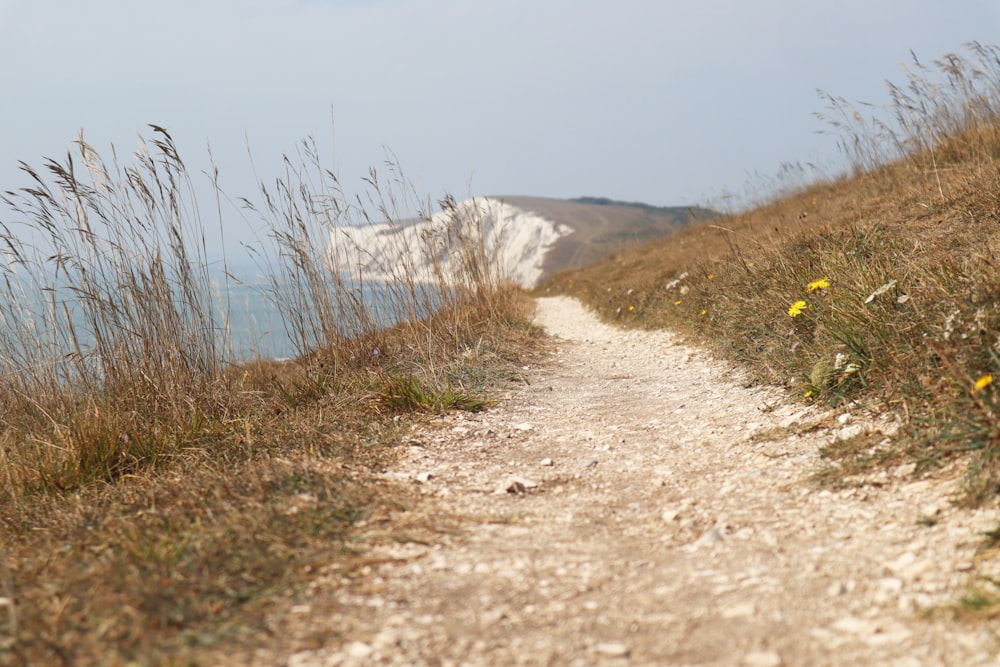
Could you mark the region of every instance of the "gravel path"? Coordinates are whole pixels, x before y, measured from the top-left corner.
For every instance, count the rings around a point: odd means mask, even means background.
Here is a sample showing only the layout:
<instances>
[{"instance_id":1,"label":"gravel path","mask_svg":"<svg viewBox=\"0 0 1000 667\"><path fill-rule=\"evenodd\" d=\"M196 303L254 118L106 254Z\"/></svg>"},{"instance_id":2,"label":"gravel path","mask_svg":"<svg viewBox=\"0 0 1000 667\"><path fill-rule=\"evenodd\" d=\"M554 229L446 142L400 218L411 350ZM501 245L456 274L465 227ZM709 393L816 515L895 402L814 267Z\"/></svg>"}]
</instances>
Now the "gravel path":
<instances>
[{"instance_id":1,"label":"gravel path","mask_svg":"<svg viewBox=\"0 0 1000 667\"><path fill-rule=\"evenodd\" d=\"M953 601L969 577L994 565L975 556L981 532L997 526L996 510L963 511L949 505L958 474L913 481L911 465L870 477L843 491L820 490L807 479L822 463L816 452L823 444L861 429L892 435L896 424L877 416L816 410L785 403L775 390L742 387L739 374L662 332L622 331L600 323L573 299L540 299L537 319L559 342L552 362L528 372L530 384L485 414L451 414L411 434L406 461L389 475L417 485L460 521L461 531L432 546L405 544L381 549L365 586L342 600L336 617L312 620L314 635L335 632L346 641L293 655L287 664L299 667L318 665L964 665L997 664L1000 645L985 626L955 624L942 614L929 621L920 609Z\"/></svg>"}]
</instances>

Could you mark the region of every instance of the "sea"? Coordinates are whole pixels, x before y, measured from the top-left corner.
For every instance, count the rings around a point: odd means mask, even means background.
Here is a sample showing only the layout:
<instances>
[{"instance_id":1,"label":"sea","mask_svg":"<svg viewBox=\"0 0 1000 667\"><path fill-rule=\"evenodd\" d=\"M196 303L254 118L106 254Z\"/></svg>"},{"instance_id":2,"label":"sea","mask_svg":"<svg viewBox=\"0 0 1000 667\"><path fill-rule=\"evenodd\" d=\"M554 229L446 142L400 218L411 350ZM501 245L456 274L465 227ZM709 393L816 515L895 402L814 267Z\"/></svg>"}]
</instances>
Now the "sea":
<instances>
[{"instance_id":1,"label":"sea","mask_svg":"<svg viewBox=\"0 0 1000 667\"><path fill-rule=\"evenodd\" d=\"M297 341L293 329L287 320L297 315L288 294L298 292L295 288L285 285L275 285L262 275L245 274L237 281L214 278L212 282L213 301L217 314L216 319L221 341L228 341L233 360L237 362L259 359L276 360L289 360L311 351L309 344ZM363 284L347 283L347 288L355 298L360 299L366 312L373 315L379 326L390 326L405 316L393 308L393 294L398 292L393 286L375 281L368 281ZM346 332L357 326L354 314L344 313L338 323Z\"/></svg>"},{"instance_id":2,"label":"sea","mask_svg":"<svg viewBox=\"0 0 1000 667\"><path fill-rule=\"evenodd\" d=\"M263 274L245 270L241 272L229 271L237 280L214 276L211 281L213 300L218 312L217 321L222 339L228 341L233 360L238 362L256 359L287 360L312 351L313 347L307 342L298 341L288 320L309 314L298 311L293 296L301 291L297 287L273 283L271 279ZM341 277L340 285L350 293L350 299L358 303L376 327L389 327L410 315L400 304L402 289L400 285L373 280L357 281ZM440 302L439 292L434 286L420 285L415 288L419 293L417 316L429 315L431 310ZM361 327L355 314L356 309L352 308L340 315L338 327L348 335Z\"/></svg>"},{"instance_id":3,"label":"sea","mask_svg":"<svg viewBox=\"0 0 1000 667\"><path fill-rule=\"evenodd\" d=\"M289 321L299 319L309 322L309 301L295 298L304 291L294 285L278 284L262 270L227 267L227 271L213 270L209 273L207 298L211 301L213 328L219 349L227 359L236 363L257 360L290 360L312 351L321 340L297 340ZM39 289L30 287L28 283L14 284L9 280L0 290L0 367L18 367L30 360L41 361L41 355L49 359L73 353L65 334L52 334L50 327L57 326L64 332L71 330L85 350L94 343L94 335L90 333L73 287L67 284ZM399 285L367 280L363 283L342 279L339 284L349 293L348 299L359 305L370 320L367 326L388 327L409 315L400 305L402 292ZM343 312L337 323L338 329L348 335L361 330L362 326L357 320L357 306ZM416 314L424 316L439 303L438 291L430 286L417 286L423 306Z\"/></svg>"}]
</instances>

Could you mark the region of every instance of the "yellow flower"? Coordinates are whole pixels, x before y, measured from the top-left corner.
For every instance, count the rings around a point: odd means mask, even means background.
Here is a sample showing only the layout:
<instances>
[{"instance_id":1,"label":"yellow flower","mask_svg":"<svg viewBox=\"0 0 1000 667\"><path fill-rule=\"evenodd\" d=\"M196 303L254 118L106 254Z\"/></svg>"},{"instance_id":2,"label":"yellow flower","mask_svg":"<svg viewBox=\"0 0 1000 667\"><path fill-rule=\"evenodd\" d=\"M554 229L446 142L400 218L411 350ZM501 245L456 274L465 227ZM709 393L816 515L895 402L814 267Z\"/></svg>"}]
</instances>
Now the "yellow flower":
<instances>
[{"instance_id":1,"label":"yellow flower","mask_svg":"<svg viewBox=\"0 0 1000 667\"><path fill-rule=\"evenodd\" d=\"M788 312L789 316L796 317L802 313L808 306L807 302L803 300L799 300L794 303L789 307Z\"/></svg>"},{"instance_id":2,"label":"yellow flower","mask_svg":"<svg viewBox=\"0 0 1000 667\"><path fill-rule=\"evenodd\" d=\"M635 309L633 305L630 305L628 308L629 312L631 312Z\"/></svg>"},{"instance_id":3,"label":"yellow flower","mask_svg":"<svg viewBox=\"0 0 1000 667\"><path fill-rule=\"evenodd\" d=\"M710 273L707 275L707 279L709 280L713 280L714 278L714 274Z\"/></svg>"},{"instance_id":4,"label":"yellow flower","mask_svg":"<svg viewBox=\"0 0 1000 667\"><path fill-rule=\"evenodd\" d=\"M675 307L676 306L679 306L682 302L682 300L678 300L674 302Z\"/></svg>"},{"instance_id":5,"label":"yellow flower","mask_svg":"<svg viewBox=\"0 0 1000 667\"><path fill-rule=\"evenodd\" d=\"M804 398L809 398L813 396L813 391L811 390L809 390L804 393Z\"/></svg>"},{"instance_id":6,"label":"yellow flower","mask_svg":"<svg viewBox=\"0 0 1000 667\"><path fill-rule=\"evenodd\" d=\"M702 310L700 314L701 316L705 316L707 314L707 310Z\"/></svg>"},{"instance_id":7,"label":"yellow flower","mask_svg":"<svg viewBox=\"0 0 1000 667\"><path fill-rule=\"evenodd\" d=\"M815 291L819 289L829 289L830 283L827 278L823 278L810 282L807 286L807 291L811 292Z\"/></svg>"},{"instance_id":8,"label":"yellow flower","mask_svg":"<svg viewBox=\"0 0 1000 667\"><path fill-rule=\"evenodd\" d=\"M993 376L987 373L978 378L974 386L973 391L974 393L978 392L991 385L993 381Z\"/></svg>"}]
</instances>

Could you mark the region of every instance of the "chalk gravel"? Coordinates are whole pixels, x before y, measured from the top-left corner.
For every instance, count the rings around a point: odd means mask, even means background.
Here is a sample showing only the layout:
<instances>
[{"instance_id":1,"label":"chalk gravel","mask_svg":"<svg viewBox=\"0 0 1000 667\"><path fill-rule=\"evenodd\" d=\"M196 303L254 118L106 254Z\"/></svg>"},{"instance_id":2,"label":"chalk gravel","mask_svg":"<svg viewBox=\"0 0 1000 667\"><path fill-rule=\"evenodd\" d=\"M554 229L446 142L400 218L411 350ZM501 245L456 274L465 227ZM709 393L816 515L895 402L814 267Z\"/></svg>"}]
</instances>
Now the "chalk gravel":
<instances>
[{"instance_id":1,"label":"chalk gravel","mask_svg":"<svg viewBox=\"0 0 1000 667\"><path fill-rule=\"evenodd\" d=\"M950 603L977 574L997 574L995 564L975 554L983 532L997 526L996 510L958 510L949 502L961 482L959 469L916 481L909 466L859 479L847 490L823 490L808 479L822 464L819 447L858 428L892 437L896 425L884 416L845 412L830 413L786 402L774 388L744 388L740 373L662 332L623 331L601 323L572 299L540 298L537 320L558 342L552 360L527 371L528 383L485 414L450 414L409 434L405 460L387 476L419 487L440 509L460 518L459 529L432 545L402 544L377 547L365 583L338 597L336 614L318 619L304 608L303 621L324 646L291 654L286 664L296 667L336 665L965 665L998 664L998 643L986 626L956 623L941 613L928 619L921 610Z\"/></svg>"}]
</instances>

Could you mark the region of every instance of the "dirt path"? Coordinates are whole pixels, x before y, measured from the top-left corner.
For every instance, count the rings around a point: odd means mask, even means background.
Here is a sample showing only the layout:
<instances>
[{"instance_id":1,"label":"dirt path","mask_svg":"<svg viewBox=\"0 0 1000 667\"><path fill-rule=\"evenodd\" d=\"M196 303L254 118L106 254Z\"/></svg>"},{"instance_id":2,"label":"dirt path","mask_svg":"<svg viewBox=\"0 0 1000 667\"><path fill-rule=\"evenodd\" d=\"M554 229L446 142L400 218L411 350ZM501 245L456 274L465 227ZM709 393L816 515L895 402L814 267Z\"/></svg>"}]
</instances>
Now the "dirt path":
<instances>
[{"instance_id":1,"label":"dirt path","mask_svg":"<svg viewBox=\"0 0 1000 667\"><path fill-rule=\"evenodd\" d=\"M892 422L857 413L846 417L783 403L774 390L742 388L739 375L660 332L625 332L603 325L571 299L540 299L538 321L561 342L551 364L529 371L530 385L484 415L453 414L412 435L407 461L391 475L418 484L454 514L466 517L461 533L433 547L409 544L381 550L387 562L373 568L367 588L342 601L336 618L312 619L314 633L338 633L348 641L291 656L290 665L779 665L996 665L999 645L984 627L921 618L920 608L950 601L972 573L992 567L975 558L979 532L996 527L996 511L958 511L948 504L955 481L912 481L907 466L844 491L818 490L807 478L821 463L816 450L842 432L857 428L893 433ZM789 433L816 420L826 425L801 436Z\"/></svg>"}]
</instances>

